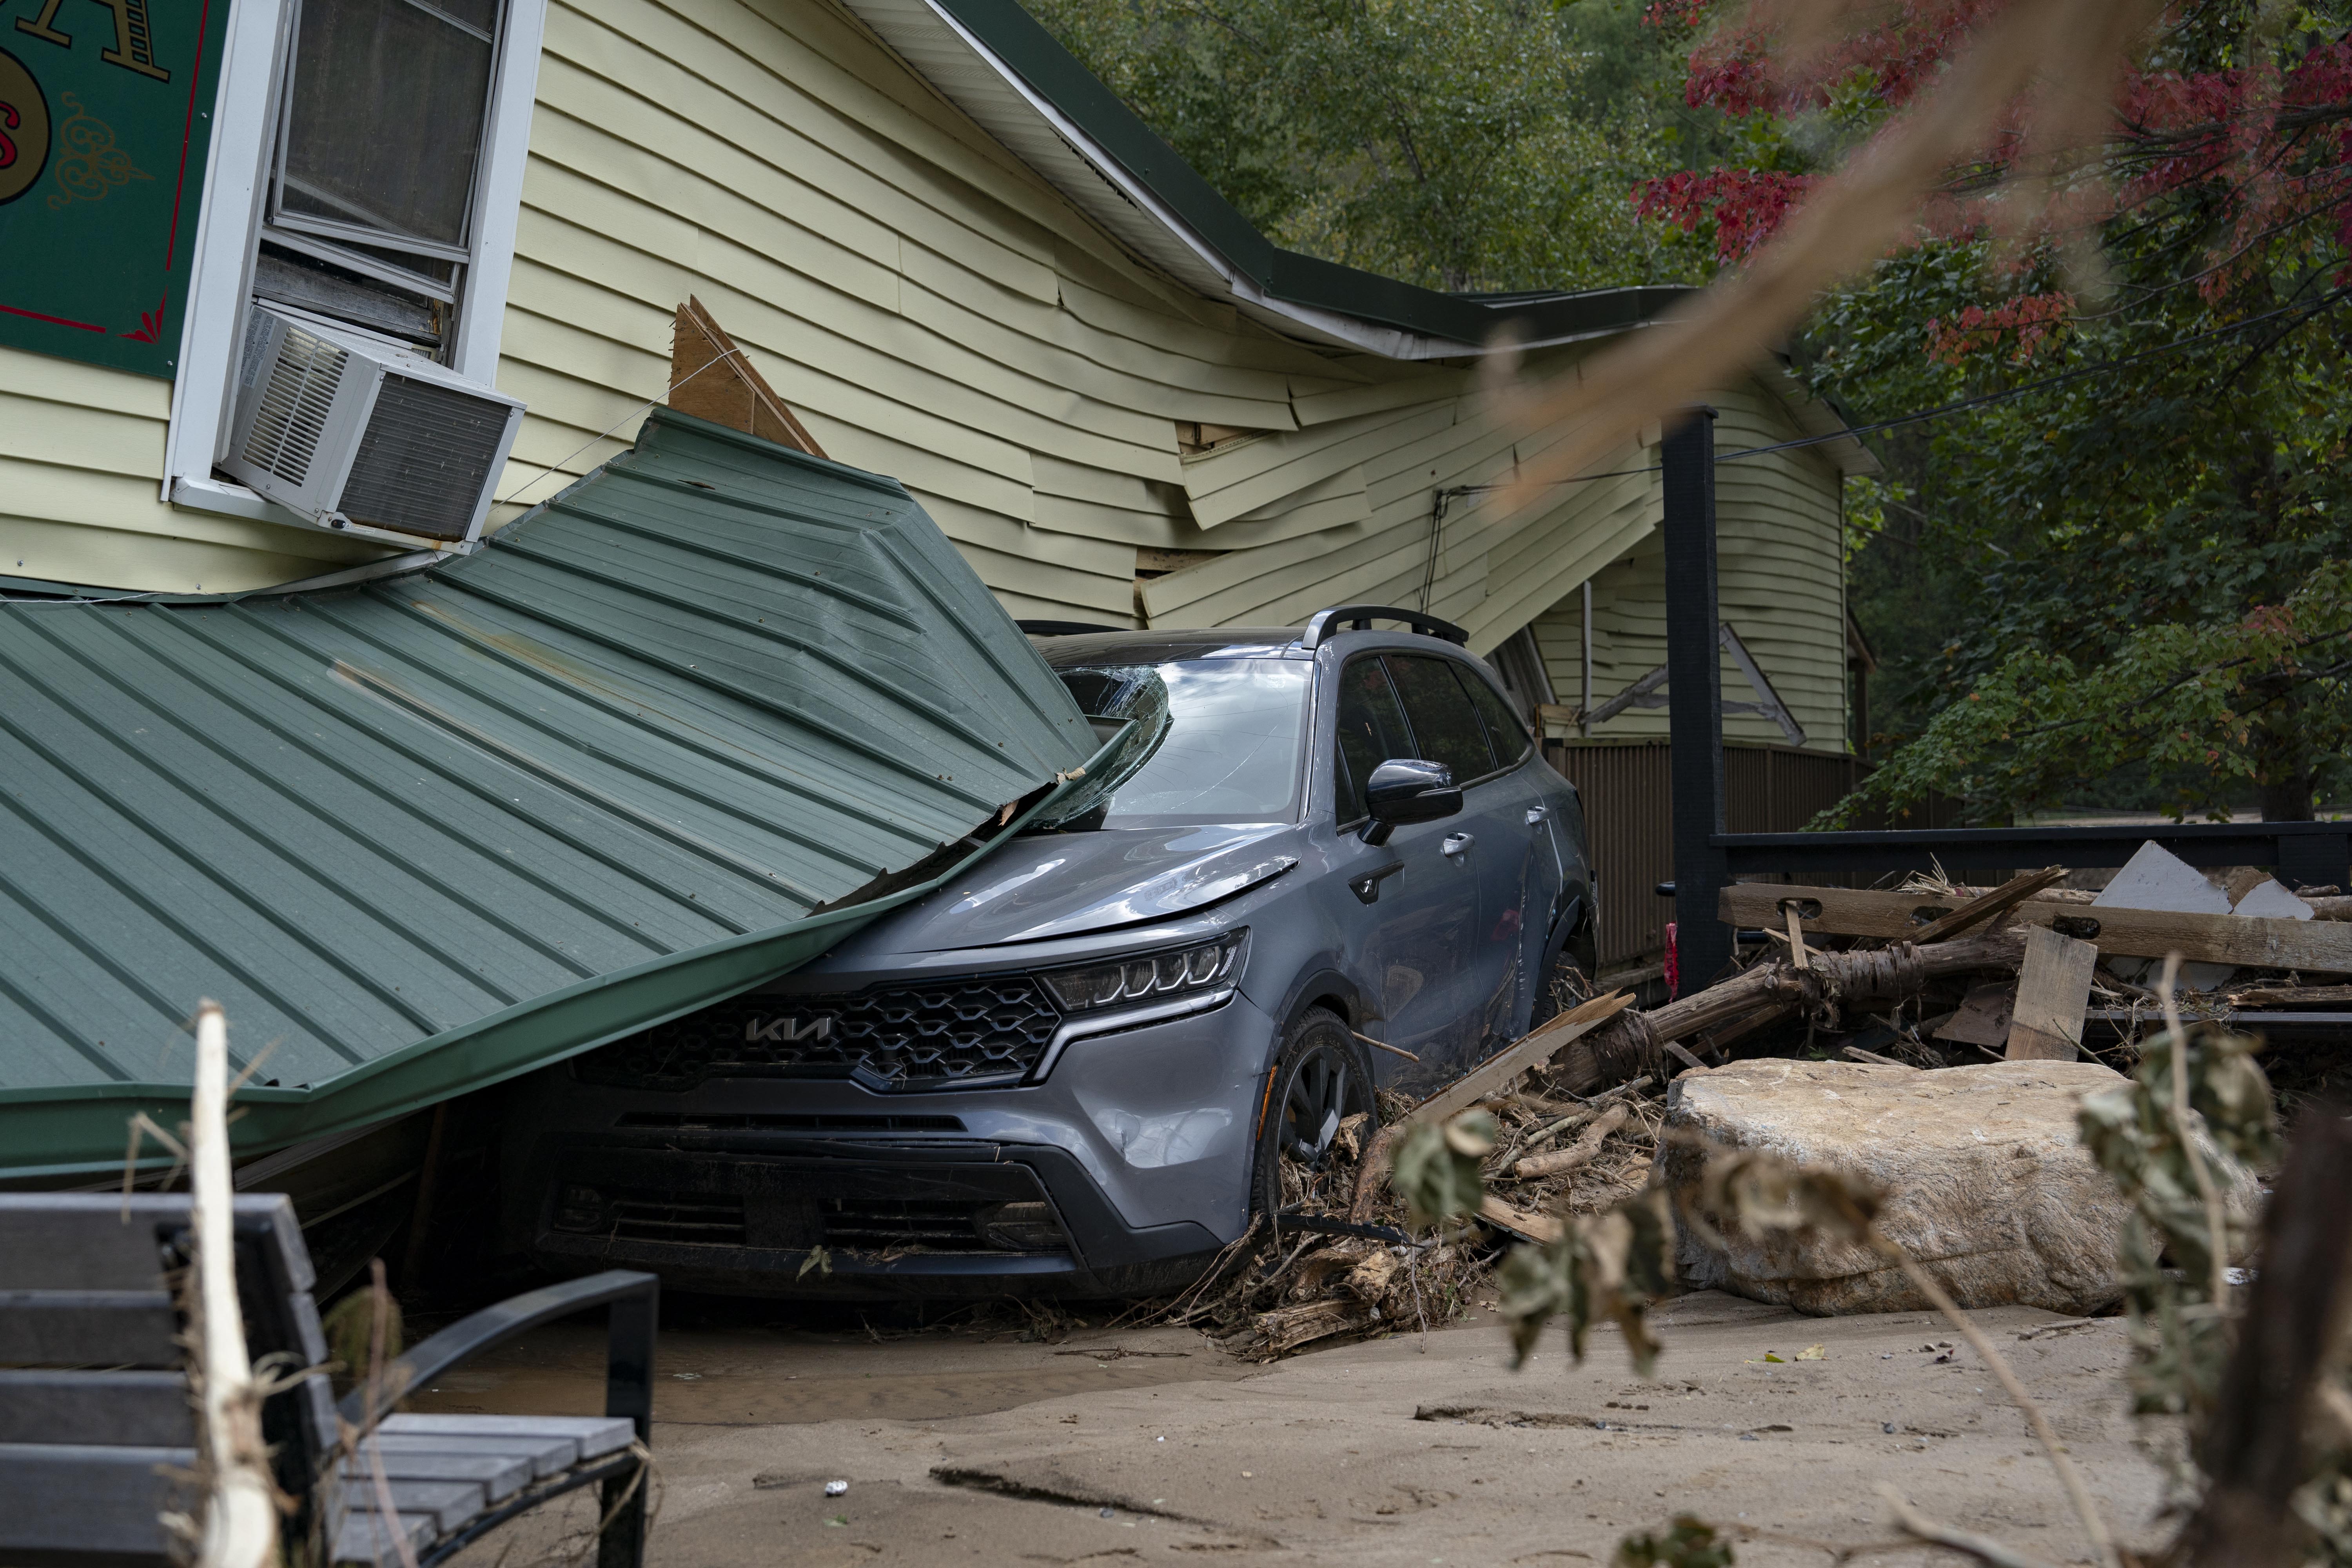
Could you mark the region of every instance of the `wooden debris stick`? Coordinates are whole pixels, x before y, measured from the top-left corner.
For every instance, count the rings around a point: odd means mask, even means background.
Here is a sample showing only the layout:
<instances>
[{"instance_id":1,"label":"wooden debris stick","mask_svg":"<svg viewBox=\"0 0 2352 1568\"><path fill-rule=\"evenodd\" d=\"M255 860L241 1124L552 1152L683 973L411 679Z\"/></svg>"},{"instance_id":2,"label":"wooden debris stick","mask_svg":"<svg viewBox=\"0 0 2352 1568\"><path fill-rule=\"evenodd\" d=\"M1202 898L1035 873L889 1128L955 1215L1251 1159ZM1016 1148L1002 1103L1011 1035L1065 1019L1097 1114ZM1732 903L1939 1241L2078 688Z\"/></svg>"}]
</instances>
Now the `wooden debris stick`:
<instances>
[{"instance_id":1,"label":"wooden debris stick","mask_svg":"<svg viewBox=\"0 0 2352 1568\"><path fill-rule=\"evenodd\" d=\"M1810 968L1807 948L1803 938L1802 919L1797 900L1783 900L1780 906L1785 921L1785 925L1792 962L1795 967L1801 970Z\"/></svg>"},{"instance_id":2,"label":"wooden debris stick","mask_svg":"<svg viewBox=\"0 0 2352 1568\"><path fill-rule=\"evenodd\" d=\"M1961 933L1979 924L1994 921L2020 902L2063 879L2068 874L2066 867L2053 866L2039 871L2022 873L1996 889L1971 900L1920 929L1911 940L1922 943L1945 940Z\"/></svg>"},{"instance_id":3,"label":"wooden debris stick","mask_svg":"<svg viewBox=\"0 0 2352 1568\"><path fill-rule=\"evenodd\" d=\"M1585 1130L1570 1148L1549 1153L1526 1156L1517 1161L1511 1173L1516 1179L1531 1179L1574 1170L1585 1164L1597 1155L1608 1137L1623 1125L1631 1114L1628 1106L1622 1101L1612 1105L1591 1126Z\"/></svg>"},{"instance_id":4,"label":"wooden debris stick","mask_svg":"<svg viewBox=\"0 0 2352 1568\"><path fill-rule=\"evenodd\" d=\"M1444 1119L1469 1107L1519 1074L1605 1025L1633 1003L1632 993L1621 992L1591 999L1551 1020L1471 1071L1423 1100L1402 1121L1378 1131L1360 1164L1348 1217L1358 1224L1369 1218L1381 1182L1386 1178L1389 1152L1406 1128L1422 1121Z\"/></svg>"},{"instance_id":5,"label":"wooden debris stick","mask_svg":"<svg viewBox=\"0 0 2352 1568\"><path fill-rule=\"evenodd\" d=\"M1633 1004L1631 993L1619 993L1591 1000L1545 1024L1467 1074L1426 1099L1410 1113L1407 1121L1442 1120L1469 1107L1527 1069L1538 1065L1555 1051L1605 1023Z\"/></svg>"},{"instance_id":6,"label":"wooden debris stick","mask_svg":"<svg viewBox=\"0 0 2352 1568\"><path fill-rule=\"evenodd\" d=\"M2028 933L2018 984L2016 1006L2007 1041L2008 1060L2047 1059L2074 1061L2078 1054L2092 974L2099 954L2094 944L2037 927Z\"/></svg>"},{"instance_id":7,"label":"wooden debris stick","mask_svg":"<svg viewBox=\"0 0 2352 1568\"><path fill-rule=\"evenodd\" d=\"M1842 1047L1841 1054L1852 1060L1865 1064L1901 1068L1906 1068L1910 1065L1853 1045Z\"/></svg>"},{"instance_id":8,"label":"wooden debris stick","mask_svg":"<svg viewBox=\"0 0 2352 1568\"><path fill-rule=\"evenodd\" d=\"M2229 1000L2232 1005L2242 1007L2352 1006L2352 985L2255 987L2230 994Z\"/></svg>"},{"instance_id":9,"label":"wooden debris stick","mask_svg":"<svg viewBox=\"0 0 2352 1568\"><path fill-rule=\"evenodd\" d=\"M1524 1240L1541 1244L1558 1240L1563 1232L1562 1223L1554 1217L1517 1207L1490 1194L1483 1198L1478 1214L1479 1219Z\"/></svg>"}]
</instances>

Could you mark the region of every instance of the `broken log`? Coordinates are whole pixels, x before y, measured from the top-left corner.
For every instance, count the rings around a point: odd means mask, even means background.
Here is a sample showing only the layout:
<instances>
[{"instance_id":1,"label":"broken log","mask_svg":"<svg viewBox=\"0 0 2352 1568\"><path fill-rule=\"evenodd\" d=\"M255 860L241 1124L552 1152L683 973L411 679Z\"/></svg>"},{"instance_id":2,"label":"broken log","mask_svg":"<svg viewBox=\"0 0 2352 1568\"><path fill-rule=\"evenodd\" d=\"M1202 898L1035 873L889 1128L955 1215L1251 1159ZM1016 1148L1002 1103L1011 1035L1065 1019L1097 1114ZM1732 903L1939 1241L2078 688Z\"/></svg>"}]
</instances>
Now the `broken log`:
<instances>
[{"instance_id":1,"label":"broken log","mask_svg":"<svg viewBox=\"0 0 2352 1568\"><path fill-rule=\"evenodd\" d=\"M1671 1078L1664 1044L1765 1008L1791 1004L1809 1005L1832 1001L1847 1005L1866 1006L1905 1001L1917 995L1928 981L1949 975L2017 968L2022 955L2022 937L2014 931L1978 935L1920 948L1905 943L1873 952L1812 952L1806 971L1778 962L1759 964L1738 976L1647 1012L1624 1013L1605 1027L1572 1044L1554 1062L1555 1079L1573 1093L1588 1094L1603 1084L1646 1072L1663 1079Z\"/></svg>"}]
</instances>

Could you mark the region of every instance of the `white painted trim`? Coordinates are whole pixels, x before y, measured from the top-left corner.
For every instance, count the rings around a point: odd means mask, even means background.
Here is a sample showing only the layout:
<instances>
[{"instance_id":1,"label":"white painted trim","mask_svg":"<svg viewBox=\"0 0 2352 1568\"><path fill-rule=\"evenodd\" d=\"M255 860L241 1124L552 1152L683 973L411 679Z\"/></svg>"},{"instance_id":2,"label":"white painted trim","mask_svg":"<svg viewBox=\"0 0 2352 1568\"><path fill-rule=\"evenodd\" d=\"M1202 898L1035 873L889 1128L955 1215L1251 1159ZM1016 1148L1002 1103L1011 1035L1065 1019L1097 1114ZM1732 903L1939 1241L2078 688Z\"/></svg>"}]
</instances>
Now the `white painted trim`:
<instances>
[{"instance_id":1,"label":"white painted trim","mask_svg":"<svg viewBox=\"0 0 2352 1568\"><path fill-rule=\"evenodd\" d=\"M275 148L275 81L293 0L233 0L224 48L202 210L192 254L190 290L174 382L161 490L163 500L184 509L309 528L316 525L239 486L213 479L213 467L232 408L228 389L240 350L238 329L250 291L254 239L262 220L269 161ZM501 47L474 224L479 243L470 268L451 369L488 386L495 384L546 12L546 0L509 0L506 37Z\"/></svg>"},{"instance_id":2,"label":"white painted trim","mask_svg":"<svg viewBox=\"0 0 2352 1568\"><path fill-rule=\"evenodd\" d=\"M490 109L489 128L474 217L476 253L467 276L465 299L449 368L485 385L496 385L504 314L514 254L548 0L509 0L507 25Z\"/></svg>"},{"instance_id":3,"label":"white painted trim","mask_svg":"<svg viewBox=\"0 0 2352 1568\"><path fill-rule=\"evenodd\" d=\"M226 30L198 226L192 240L189 292L174 378L162 488L163 500L175 502L174 481L184 476L208 479L228 405L228 382L238 349L236 334L249 285L251 238L259 221L272 115L274 73L290 0L233 0Z\"/></svg>"}]
</instances>

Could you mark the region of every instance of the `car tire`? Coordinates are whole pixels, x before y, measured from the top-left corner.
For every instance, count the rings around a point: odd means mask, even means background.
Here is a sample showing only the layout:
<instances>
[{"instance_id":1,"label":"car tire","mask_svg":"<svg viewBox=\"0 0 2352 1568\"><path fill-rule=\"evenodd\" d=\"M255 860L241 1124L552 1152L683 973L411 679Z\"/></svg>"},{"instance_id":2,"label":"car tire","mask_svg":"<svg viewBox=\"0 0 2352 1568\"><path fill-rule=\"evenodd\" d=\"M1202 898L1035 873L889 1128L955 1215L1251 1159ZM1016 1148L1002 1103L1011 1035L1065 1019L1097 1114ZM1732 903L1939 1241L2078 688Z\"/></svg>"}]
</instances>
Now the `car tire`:
<instances>
[{"instance_id":1,"label":"car tire","mask_svg":"<svg viewBox=\"0 0 2352 1568\"><path fill-rule=\"evenodd\" d=\"M1290 1026L1277 1052L1264 1098L1251 1173L1251 1214L1268 1213L1280 1208L1284 1160L1320 1161L1339 1121L1351 1114L1375 1112L1373 1085L1365 1056L1346 1022L1328 1009L1311 1006Z\"/></svg>"},{"instance_id":2,"label":"car tire","mask_svg":"<svg viewBox=\"0 0 2352 1568\"><path fill-rule=\"evenodd\" d=\"M1528 1028L1535 1029L1559 1015L1571 1003L1570 998L1588 995L1592 992L1597 953L1596 935L1591 919L1580 916L1579 926L1543 966L1532 1005Z\"/></svg>"}]
</instances>

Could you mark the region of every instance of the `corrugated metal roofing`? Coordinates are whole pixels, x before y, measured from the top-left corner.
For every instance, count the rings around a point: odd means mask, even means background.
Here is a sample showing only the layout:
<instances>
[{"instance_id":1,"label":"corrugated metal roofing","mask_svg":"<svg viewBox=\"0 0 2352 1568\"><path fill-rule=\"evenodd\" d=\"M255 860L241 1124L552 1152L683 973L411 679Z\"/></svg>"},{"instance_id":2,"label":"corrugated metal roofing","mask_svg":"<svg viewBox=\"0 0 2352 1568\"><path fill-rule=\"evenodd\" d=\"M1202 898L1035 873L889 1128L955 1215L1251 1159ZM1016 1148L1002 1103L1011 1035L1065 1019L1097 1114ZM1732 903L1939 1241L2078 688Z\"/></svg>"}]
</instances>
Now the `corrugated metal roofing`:
<instances>
[{"instance_id":1,"label":"corrugated metal roofing","mask_svg":"<svg viewBox=\"0 0 2352 1568\"><path fill-rule=\"evenodd\" d=\"M497 535L476 556L352 590L201 601L0 603L0 1165L12 1174L118 1163L132 1109L176 1123L191 1057L182 1026L202 995L225 1004L241 1061L271 1048L241 1100L240 1144L263 1149L431 1102L726 995L804 961L900 899L812 914L909 867L946 875L970 853L939 855L1089 757L1096 739L1062 687L928 516L897 483L662 409L631 452Z\"/></svg>"}]
</instances>

